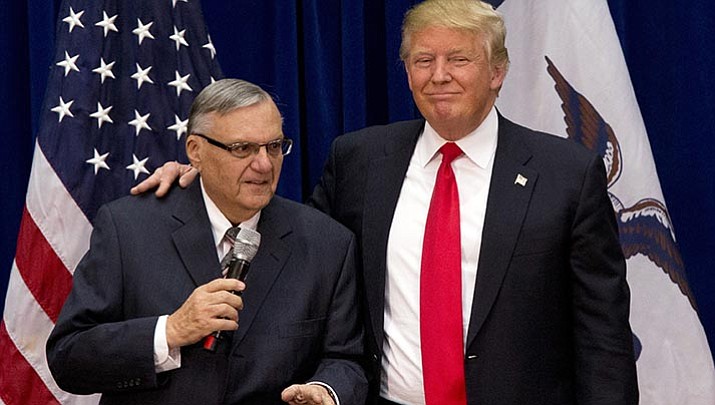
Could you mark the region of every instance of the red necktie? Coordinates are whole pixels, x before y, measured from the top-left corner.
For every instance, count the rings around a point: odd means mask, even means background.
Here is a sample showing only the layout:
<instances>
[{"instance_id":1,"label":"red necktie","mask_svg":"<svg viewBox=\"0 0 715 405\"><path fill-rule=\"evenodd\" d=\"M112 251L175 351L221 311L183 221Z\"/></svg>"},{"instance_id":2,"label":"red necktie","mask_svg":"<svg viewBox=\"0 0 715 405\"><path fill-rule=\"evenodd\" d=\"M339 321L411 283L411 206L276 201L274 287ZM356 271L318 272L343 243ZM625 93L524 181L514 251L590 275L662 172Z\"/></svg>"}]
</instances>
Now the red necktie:
<instances>
[{"instance_id":1,"label":"red necktie","mask_svg":"<svg viewBox=\"0 0 715 405\"><path fill-rule=\"evenodd\" d=\"M457 186L451 162L463 152L455 143L450 142L441 147L442 161L438 171L427 218L423 245L420 282L420 320L421 346L425 399L427 405L437 405L466 404L461 293L461 249L459 199Z\"/></svg>"}]
</instances>

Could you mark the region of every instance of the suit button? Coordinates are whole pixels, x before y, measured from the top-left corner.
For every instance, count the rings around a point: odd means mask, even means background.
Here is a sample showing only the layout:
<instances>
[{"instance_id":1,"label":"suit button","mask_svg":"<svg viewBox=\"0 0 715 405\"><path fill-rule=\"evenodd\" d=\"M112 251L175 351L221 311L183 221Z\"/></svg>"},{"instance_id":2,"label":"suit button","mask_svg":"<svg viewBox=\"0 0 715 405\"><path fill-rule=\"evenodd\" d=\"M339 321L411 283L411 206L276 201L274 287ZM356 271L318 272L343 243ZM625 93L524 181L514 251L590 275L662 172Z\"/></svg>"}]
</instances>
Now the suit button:
<instances>
[{"instance_id":1,"label":"suit button","mask_svg":"<svg viewBox=\"0 0 715 405\"><path fill-rule=\"evenodd\" d=\"M118 389L121 389L122 387L122 382L117 382L116 386L117 386Z\"/></svg>"},{"instance_id":2,"label":"suit button","mask_svg":"<svg viewBox=\"0 0 715 405\"><path fill-rule=\"evenodd\" d=\"M379 361L378 360L378 356L375 354L372 355L372 360L375 362Z\"/></svg>"},{"instance_id":3,"label":"suit button","mask_svg":"<svg viewBox=\"0 0 715 405\"><path fill-rule=\"evenodd\" d=\"M139 386L141 384L141 380L140 378L136 378L135 383L136 386Z\"/></svg>"}]
</instances>

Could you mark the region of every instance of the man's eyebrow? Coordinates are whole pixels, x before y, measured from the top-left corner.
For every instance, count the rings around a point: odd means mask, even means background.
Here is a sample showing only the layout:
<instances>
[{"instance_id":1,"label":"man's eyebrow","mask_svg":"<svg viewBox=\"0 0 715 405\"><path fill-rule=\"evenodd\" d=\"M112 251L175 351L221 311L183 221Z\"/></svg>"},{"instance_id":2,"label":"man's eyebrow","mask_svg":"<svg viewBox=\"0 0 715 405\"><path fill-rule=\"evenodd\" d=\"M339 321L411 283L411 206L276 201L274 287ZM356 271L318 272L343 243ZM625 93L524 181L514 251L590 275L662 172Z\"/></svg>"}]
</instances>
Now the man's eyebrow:
<instances>
[{"instance_id":1,"label":"man's eyebrow","mask_svg":"<svg viewBox=\"0 0 715 405\"><path fill-rule=\"evenodd\" d=\"M476 54L473 50L469 50L465 48L453 48L446 51L446 55L451 55L459 53L470 55ZM412 56L423 55L433 55L439 52L423 49L419 49L412 52Z\"/></svg>"}]
</instances>

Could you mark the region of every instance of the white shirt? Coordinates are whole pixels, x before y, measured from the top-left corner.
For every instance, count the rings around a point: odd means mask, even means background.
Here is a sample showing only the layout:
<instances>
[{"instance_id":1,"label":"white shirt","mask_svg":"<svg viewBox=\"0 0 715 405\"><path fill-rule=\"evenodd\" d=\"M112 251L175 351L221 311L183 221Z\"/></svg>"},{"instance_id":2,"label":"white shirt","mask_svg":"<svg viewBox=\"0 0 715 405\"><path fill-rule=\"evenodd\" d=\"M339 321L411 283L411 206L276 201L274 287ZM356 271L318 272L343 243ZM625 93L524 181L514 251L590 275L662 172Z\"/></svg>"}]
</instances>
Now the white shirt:
<instances>
[{"instance_id":1,"label":"white shirt","mask_svg":"<svg viewBox=\"0 0 715 405\"><path fill-rule=\"evenodd\" d=\"M157 373L178 368L181 366L181 361L180 348L169 349L166 336L166 321L169 315L164 315L159 318L155 327L154 338L154 357L155 369ZM233 226L207 194L204 187L202 179L199 178L203 198L211 226L213 236L218 259L220 261L231 248L231 243L224 238L226 231ZM242 222L239 226L245 228L256 230L260 215L260 211L246 221Z\"/></svg>"},{"instance_id":2,"label":"white shirt","mask_svg":"<svg viewBox=\"0 0 715 405\"><path fill-rule=\"evenodd\" d=\"M383 344L382 371L380 392L381 396L392 401L413 404L424 404L424 395L420 338L420 275L422 248L426 221L437 172L441 161L440 147L447 141L439 136L427 122L425 128L417 142L399 196L388 239L384 318L385 338ZM498 121L496 110L494 107L476 130L456 142L464 153L452 162L459 194L461 242L463 335L466 340L470 316L489 187L497 143Z\"/></svg>"}]
</instances>

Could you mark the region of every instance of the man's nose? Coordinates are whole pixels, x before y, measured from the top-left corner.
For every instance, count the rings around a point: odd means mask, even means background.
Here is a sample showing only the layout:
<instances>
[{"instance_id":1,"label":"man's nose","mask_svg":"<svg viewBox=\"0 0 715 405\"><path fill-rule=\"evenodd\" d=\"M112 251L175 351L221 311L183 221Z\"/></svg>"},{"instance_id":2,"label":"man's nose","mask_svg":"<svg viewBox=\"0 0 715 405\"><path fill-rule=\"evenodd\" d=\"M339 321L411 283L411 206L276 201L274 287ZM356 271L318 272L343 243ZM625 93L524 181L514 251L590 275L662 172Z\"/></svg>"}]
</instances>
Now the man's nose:
<instances>
[{"instance_id":1,"label":"man's nose","mask_svg":"<svg viewBox=\"0 0 715 405\"><path fill-rule=\"evenodd\" d=\"M431 80L436 83L443 83L451 81L452 77L449 71L449 68L447 62L442 60L437 59L434 65L434 69L432 73Z\"/></svg>"},{"instance_id":2,"label":"man's nose","mask_svg":"<svg viewBox=\"0 0 715 405\"><path fill-rule=\"evenodd\" d=\"M253 157L251 163L251 167L255 170L261 172L267 172L272 170L273 163L270 157L267 152L266 147L260 147L257 152Z\"/></svg>"}]
</instances>

